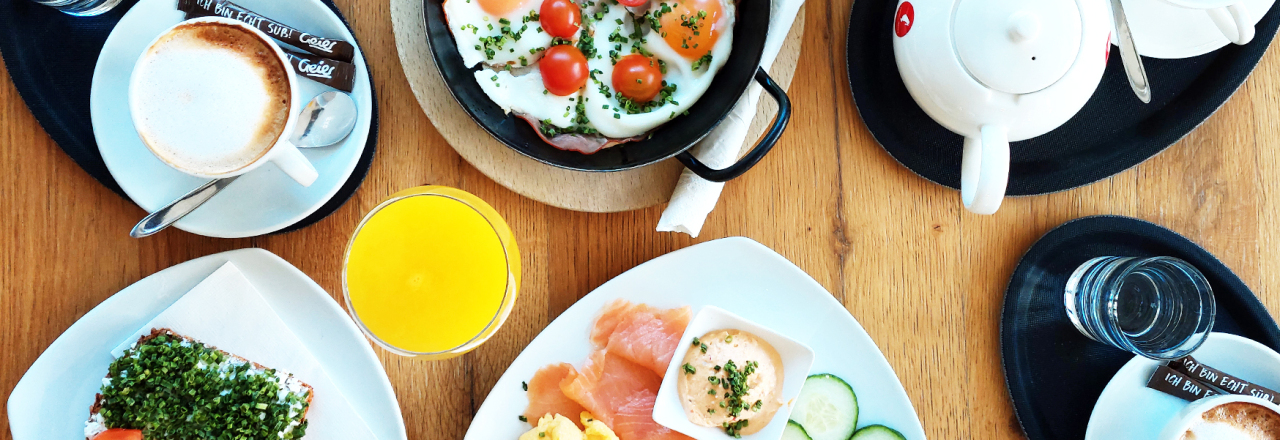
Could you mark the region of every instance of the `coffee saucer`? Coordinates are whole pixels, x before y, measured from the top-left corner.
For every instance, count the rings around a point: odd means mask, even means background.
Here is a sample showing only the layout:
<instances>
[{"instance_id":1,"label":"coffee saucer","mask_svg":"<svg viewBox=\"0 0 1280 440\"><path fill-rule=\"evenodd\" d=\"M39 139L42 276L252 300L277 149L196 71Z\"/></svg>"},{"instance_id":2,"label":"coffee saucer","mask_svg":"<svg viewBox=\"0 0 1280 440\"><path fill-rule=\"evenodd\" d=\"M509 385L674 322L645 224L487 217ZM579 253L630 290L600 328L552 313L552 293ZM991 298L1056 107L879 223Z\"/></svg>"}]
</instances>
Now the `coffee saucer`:
<instances>
[{"instance_id":1,"label":"coffee saucer","mask_svg":"<svg viewBox=\"0 0 1280 440\"><path fill-rule=\"evenodd\" d=\"M90 110L96 142L109 172L133 201L148 212L158 209L205 182L170 168L158 159L142 144L133 126L128 105L128 85L134 64L149 43L167 28L183 20L183 13L177 10L172 0L141 0L121 19L105 42L94 72L90 97ZM224 238L250 237L275 232L295 224L319 209L335 195L353 173L366 146L371 127L373 112L372 86L362 52L357 46L354 62L356 74L353 96L359 116L354 130L346 140L335 146L302 150L319 173L319 177L309 188L299 185L271 163L243 176L201 207L175 224L177 228L196 234ZM239 5L305 31L352 42L356 41L341 19L319 0L237 0ZM298 83L302 100L332 89L301 78Z\"/></svg>"},{"instance_id":2,"label":"coffee saucer","mask_svg":"<svg viewBox=\"0 0 1280 440\"><path fill-rule=\"evenodd\" d=\"M1085 440L1136 439L1155 439L1164 427L1189 402L1145 386L1157 367L1163 363L1136 356L1116 373L1103 391L1094 407L1088 423ZM1257 342L1237 335L1216 332L1210 334L1205 343L1193 353L1194 357L1205 364L1268 388L1280 387L1280 354Z\"/></svg>"},{"instance_id":3,"label":"coffee saucer","mask_svg":"<svg viewBox=\"0 0 1280 440\"><path fill-rule=\"evenodd\" d=\"M1179 7L1162 0L1122 0L1137 51L1143 56L1164 59L1179 59L1195 57L1217 50L1231 43L1220 31L1204 10ZM1257 25L1276 0L1242 0L1249 13L1249 22ZM1113 45L1119 40L1112 38ZM1259 44L1268 44L1269 40Z\"/></svg>"}]
</instances>

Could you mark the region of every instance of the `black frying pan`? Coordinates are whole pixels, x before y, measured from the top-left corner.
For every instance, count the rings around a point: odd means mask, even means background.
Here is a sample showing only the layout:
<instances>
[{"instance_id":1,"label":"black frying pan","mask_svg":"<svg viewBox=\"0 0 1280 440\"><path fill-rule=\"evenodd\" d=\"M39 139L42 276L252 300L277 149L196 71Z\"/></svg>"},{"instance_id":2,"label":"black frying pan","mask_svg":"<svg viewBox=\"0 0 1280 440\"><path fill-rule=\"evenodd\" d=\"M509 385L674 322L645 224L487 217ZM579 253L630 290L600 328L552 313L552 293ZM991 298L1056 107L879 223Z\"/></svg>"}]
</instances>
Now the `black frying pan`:
<instances>
[{"instance_id":1,"label":"black frying pan","mask_svg":"<svg viewBox=\"0 0 1280 440\"><path fill-rule=\"evenodd\" d=\"M485 94L474 78L473 69L465 66L445 20L441 0L424 0L427 36L434 60L453 96L478 124L496 138L513 149L536 160L559 167L583 171L621 171L647 165L673 157L704 179L720 182L731 180L746 172L768 153L785 129L790 117L790 102L784 91L776 85L759 65L765 43L770 16L770 0L738 0L733 45L729 59L712 81L708 90L686 113L654 129L648 138L611 147L592 154L561 150L544 142L527 122L513 115L508 115ZM699 161L687 150L704 137L726 117L754 78L780 104L777 117L768 131L756 146L736 163L725 169L712 169Z\"/></svg>"}]
</instances>

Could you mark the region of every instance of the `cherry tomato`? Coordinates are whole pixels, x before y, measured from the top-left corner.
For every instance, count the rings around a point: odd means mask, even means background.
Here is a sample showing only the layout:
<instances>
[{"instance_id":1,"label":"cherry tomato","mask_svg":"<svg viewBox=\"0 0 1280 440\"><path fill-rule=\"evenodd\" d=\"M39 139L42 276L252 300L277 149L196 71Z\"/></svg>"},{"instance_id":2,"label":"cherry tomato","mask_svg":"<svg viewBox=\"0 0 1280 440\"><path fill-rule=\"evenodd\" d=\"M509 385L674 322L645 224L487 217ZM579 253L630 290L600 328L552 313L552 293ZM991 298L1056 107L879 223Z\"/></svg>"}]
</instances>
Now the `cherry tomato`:
<instances>
[{"instance_id":1,"label":"cherry tomato","mask_svg":"<svg viewBox=\"0 0 1280 440\"><path fill-rule=\"evenodd\" d=\"M649 0L618 0L623 6L634 7L640 6L646 3Z\"/></svg>"},{"instance_id":2,"label":"cherry tomato","mask_svg":"<svg viewBox=\"0 0 1280 440\"><path fill-rule=\"evenodd\" d=\"M613 87L622 95L638 103L648 102L658 95L662 88L662 73L656 60L640 54L630 54L621 58L614 67L612 78Z\"/></svg>"},{"instance_id":3,"label":"cherry tomato","mask_svg":"<svg viewBox=\"0 0 1280 440\"><path fill-rule=\"evenodd\" d=\"M131 429L113 428L103 432L94 437L93 440L143 440L143 434L141 430Z\"/></svg>"},{"instance_id":4,"label":"cherry tomato","mask_svg":"<svg viewBox=\"0 0 1280 440\"><path fill-rule=\"evenodd\" d=\"M552 37L571 38L580 29L581 19L581 11L578 5L571 0L544 0L541 5L539 13L539 20L545 31Z\"/></svg>"},{"instance_id":5,"label":"cherry tomato","mask_svg":"<svg viewBox=\"0 0 1280 440\"><path fill-rule=\"evenodd\" d=\"M588 64L586 59L579 49L571 45L555 45L546 50L543 57L538 64L543 79L544 85L549 92L558 96L565 96L576 92L586 84L589 74Z\"/></svg>"}]
</instances>

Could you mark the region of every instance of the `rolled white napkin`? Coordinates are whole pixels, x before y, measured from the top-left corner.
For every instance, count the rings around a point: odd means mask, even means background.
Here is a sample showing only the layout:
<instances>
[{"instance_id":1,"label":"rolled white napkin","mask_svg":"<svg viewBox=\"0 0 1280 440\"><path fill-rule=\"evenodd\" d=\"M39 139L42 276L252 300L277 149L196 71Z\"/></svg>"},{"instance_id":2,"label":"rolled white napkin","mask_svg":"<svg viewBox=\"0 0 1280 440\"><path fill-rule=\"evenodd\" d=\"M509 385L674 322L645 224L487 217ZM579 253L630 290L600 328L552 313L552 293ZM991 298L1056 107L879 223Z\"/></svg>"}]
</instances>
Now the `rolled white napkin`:
<instances>
[{"instance_id":1,"label":"rolled white napkin","mask_svg":"<svg viewBox=\"0 0 1280 440\"><path fill-rule=\"evenodd\" d=\"M695 237L699 234L707 216L714 208L725 184L704 180L687 169L682 172L668 204L657 225L657 231L682 232ZM754 81L728 115L709 135L692 148L693 154L707 166L717 169L724 168L734 163L742 153L748 130L756 113L762 87ZM760 64L766 71L771 68L795 20L804 0L773 0L771 4L771 20Z\"/></svg>"}]
</instances>

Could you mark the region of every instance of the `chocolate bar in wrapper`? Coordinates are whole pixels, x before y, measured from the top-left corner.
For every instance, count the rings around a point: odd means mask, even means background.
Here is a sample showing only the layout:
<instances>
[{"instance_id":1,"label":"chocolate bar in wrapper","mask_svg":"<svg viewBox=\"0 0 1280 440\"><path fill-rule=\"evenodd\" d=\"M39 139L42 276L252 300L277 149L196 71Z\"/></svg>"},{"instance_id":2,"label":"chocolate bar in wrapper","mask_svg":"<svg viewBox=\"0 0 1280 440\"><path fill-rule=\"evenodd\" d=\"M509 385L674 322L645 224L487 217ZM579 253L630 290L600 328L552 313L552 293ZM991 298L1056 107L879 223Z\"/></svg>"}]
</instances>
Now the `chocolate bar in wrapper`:
<instances>
[{"instance_id":1,"label":"chocolate bar in wrapper","mask_svg":"<svg viewBox=\"0 0 1280 440\"><path fill-rule=\"evenodd\" d=\"M351 62L354 57L354 47L351 43L341 40L325 38L303 32L225 0L178 0L178 9L187 13L187 19L208 16L220 16L240 21L255 27L270 36L287 44L316 55L344 62Z\"/></svg>"},{"instance_id":2,"label":"chocolate bar in wrapper","mask_svg":"<svg viewBox=\"0 0 1280 440\"><path fill-rule=\"evenodd\" d=\"M1147 387L1188 401L1192 401L1221 394L1209 386L1196 380L1182 372L1176 371L1167 366L1159 366L1148 382Z\"/></svg>"},{"instance_id":3,"label":"chocolate bar in wrapper","mask_svg":"<svg viewBox=\"0 0 1280 440\"><path fill-rule=\"evenodd\" d=\"M307 54L285 50L286 54L289 56L291 65L299 76L313 80L345 92L351 92L354 84L355 68L352 64Z\"/></svg>"},{"instance_id":4,"label":"chocolate bar in wrapper","mask_svg":"<svg viewBox=\"0 0 1280 440\"><path fill-rule=\"evenodd\" d=\"M1264 399L1274 403L1277 403L1277 392L1230 375L1201 363L1190 356L1169 362L1169 367L1186 374L1196 380L1216 388L1221 391L1229 394L1248 395Z\"/></svg>"}]
</instances>

